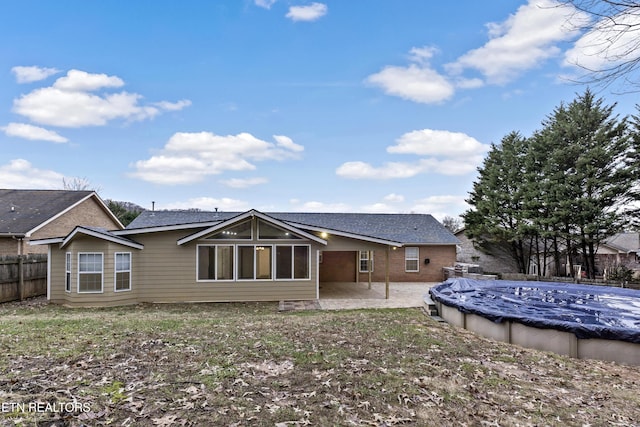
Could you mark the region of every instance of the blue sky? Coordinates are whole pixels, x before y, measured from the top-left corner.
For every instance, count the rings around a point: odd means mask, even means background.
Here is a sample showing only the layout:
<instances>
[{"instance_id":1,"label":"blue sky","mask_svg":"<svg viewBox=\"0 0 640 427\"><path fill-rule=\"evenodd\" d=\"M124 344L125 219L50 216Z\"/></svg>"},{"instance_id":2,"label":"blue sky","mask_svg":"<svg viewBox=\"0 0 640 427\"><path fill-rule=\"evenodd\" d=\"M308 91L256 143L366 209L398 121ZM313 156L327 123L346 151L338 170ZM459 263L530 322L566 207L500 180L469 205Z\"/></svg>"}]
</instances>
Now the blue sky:
<instances>
[{"instance_id":1,"label":"blue sky","mask_svg":"<svg viewBox=\"0 0 640 427\"><path fill-rule=\"evenodd\" d=\"M597 65L599 57L584 51L588 37L566 24L572 10L554 7L553 0L436 2L417 0L318 1L272 0L58 2L27 0L3 3L0 28L0 188L62 188L63 179L83 178L99 189L103 198L134 202L150 209L153 200L157 209L186 208L271 211L414 212L456 216L468 208L464 202L488 148L514 129L529 136L560 102L569 102L586 88L567 81L580 70L572 64ZM633 114L637 95L619 94L615 87L595 91L621 115Z\"/></svg>"}]
</instances>

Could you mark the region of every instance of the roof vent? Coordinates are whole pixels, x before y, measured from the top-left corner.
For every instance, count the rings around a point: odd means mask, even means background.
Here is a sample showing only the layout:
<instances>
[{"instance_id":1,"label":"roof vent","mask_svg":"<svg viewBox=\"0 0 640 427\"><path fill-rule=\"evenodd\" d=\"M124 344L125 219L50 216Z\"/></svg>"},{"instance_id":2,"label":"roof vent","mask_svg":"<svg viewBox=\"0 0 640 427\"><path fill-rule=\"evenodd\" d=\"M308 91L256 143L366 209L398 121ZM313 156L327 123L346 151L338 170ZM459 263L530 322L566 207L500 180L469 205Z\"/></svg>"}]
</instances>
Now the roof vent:
<instances>
[{"instance_id":1,"label":"roof vent","mask_svg":"<svg viewBox=\"0 0 640 427\"><path fill-rule=\"evenodd\" d=\"M14 212L15 210L15 206L11 206L11 212Z\"/></svg>"}]
</instances>

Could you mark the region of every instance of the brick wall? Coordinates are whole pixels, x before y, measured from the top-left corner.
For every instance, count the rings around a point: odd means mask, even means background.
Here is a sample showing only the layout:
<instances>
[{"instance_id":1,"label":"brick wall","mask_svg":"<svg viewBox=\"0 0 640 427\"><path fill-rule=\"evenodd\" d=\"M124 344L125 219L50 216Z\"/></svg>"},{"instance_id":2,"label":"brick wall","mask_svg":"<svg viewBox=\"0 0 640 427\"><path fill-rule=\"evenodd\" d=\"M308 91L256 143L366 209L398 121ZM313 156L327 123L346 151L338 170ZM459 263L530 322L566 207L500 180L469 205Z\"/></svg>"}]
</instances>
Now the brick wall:
<instances>
[{"instance_id":1,"label":"brick wall","mask_svg":"<svg viewBox=\"0 0 640 427\"><path fill-rule=\"evenodd\" d=\"M100 204L93 198L89 198L80 204L37 231L31 235L31 239L40 239L54 237L64 237L74 229L77 225L101 227L111 230L119 228L116 222L112 220L111 216L103 210ZM35 253L47 253L47 245L41 245L33 246L25 243L24 250L24 254Z\"/></svg>"},{"instance_id":2,"label":"brick wall","mask_svg":"<svg viewBox=\"0 0 640 427\"><path fill-rule=\"evenodd\" d=\"M355 282L356 278L356 253L351 251L323 251L322 258L322 263L320 263L320 282Z\"/></svg>"},{"instance_id":3,"label":"brick wall","mask_svg":"<svg viewBox=\"0 0 640 427\"><path fill-rule=\"evenodd\" d=\"M405 248L398 248L389 252L389 280L392 282L441 282L443 279L443 274L442 267L451 266L455 263L456 257L456 248L454 244L447 246L423 246L419 247L418 272L409 272L405 271ZM384 282L386 279L386 250L374 251L373 261L374 265L372 276L372 282ZM358 280L366 283L369 279L369 273L358 273ZM355 260L357 253L352 252L350 256ZM425 259L429 259L429 263L425 265Z\"/></svg>"}]
</instances>

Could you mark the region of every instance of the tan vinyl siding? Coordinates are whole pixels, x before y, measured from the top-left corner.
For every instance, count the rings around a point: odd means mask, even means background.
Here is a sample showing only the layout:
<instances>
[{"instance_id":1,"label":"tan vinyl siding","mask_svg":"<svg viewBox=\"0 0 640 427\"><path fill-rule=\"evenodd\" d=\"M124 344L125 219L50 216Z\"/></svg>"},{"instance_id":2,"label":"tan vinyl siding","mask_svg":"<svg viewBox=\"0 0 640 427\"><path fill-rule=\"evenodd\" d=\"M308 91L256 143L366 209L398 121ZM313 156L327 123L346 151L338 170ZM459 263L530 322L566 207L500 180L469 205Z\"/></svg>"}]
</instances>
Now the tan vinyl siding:
<instances>
[{"instance_id":1,"label":"tan vinyl siding","mask_svg":"<svg viewBox=\"0 0 640 427\"><path fill-rule=\"evenodd\" d=\"M134 273L135 282L139 288L138 298L142 302L191 302L202 301L219 302L242 301L276 301L286 299L315 299L317 290L316 285L317 268L316 255L319 244L298 240L290 244L310 244L310 280L205 281L197 282L196 259L197 245L202 243L213 244L269 245L274 244L286 244L282 240L272 241L257 240L229 241L206 241L202 240L178 246L176 242L187 234L183 231L152 233L130 237L145 245L144 256L134 263L137 273Z\"/></svg>"},{"instance_id":2,"label":"tan vinyl siding","mask_svg":"<svg viewBox=\"0 0 640 427\"><path fill-rule=\"evenodd\" d=\"M141 252L136 249L99 239L84 236L75 239L61 250L58 245L52 245L51 258L51 302L75 306L109 306L133 304L138 302L138 288L135 281L136 269L135 263ZM78 293L78 253L103 253L102 293ZM116 252L130 252L132 256L132 290L115 292L114 287L114 280L115 270L114 261ZM71 253L71 292L65 292L66 266L66 252Z\"/></svg>"}]
</instances>

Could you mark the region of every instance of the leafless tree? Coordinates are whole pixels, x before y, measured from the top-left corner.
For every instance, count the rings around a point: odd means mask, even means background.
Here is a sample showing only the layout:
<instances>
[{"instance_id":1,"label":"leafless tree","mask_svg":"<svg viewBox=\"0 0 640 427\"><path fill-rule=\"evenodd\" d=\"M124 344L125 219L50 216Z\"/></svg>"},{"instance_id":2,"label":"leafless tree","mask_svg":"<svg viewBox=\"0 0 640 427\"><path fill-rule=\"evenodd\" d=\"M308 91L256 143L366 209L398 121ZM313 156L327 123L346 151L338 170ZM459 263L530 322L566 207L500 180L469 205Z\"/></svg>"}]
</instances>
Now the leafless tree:
<instances>
[{"instance_id":1,"label":"leafless tree","mask_svg":"<svg viewBox=\"0 0 640 427\"><path fill-rule=\"evenodd\" d=\"M581 68L585 72L575 80L581 83L594 84L608 86L616 82L620 84L623 92L633 92L640 91L640 1L636 0L558 0L562 6L572 6L575 11L568 23L571 27L583 31L583 36L576 42L574 61L569 56L568 61Z\"/></svg>"},{"instance_id":2,"label":"leafless tree","mask_svg":"<svg viewBox=\"0 0 640 427\"><path fill-rule=\"evenodd\" d=\"M63 190L80 191L93 191L97 193L101 191L101 187L93 186L91 183L86 177L74 177L69 179L63 178Z\"/></svg>"}]
</instances>

